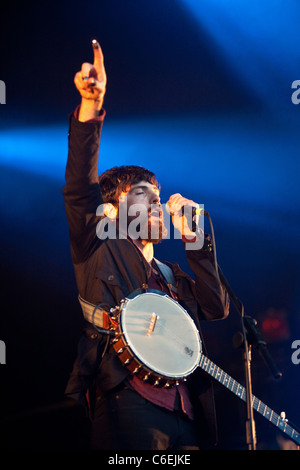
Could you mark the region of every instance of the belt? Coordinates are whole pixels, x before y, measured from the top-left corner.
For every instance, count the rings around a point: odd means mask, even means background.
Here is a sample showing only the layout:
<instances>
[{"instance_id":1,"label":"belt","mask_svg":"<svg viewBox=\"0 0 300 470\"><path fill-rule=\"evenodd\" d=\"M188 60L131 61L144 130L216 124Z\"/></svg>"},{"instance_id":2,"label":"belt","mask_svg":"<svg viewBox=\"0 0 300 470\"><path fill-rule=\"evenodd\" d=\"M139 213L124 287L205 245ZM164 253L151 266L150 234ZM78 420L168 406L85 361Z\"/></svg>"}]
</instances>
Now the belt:
<instances>
[{"instance_id":1,"label":"belt","mask_svg":"<svg viewBox=\"0 0 300 470\"><path fill-rule=\"evenodd\" d=\"M109 313L105 310L99 307L84 300L79 294L78 299L81 306L84 318L89 322L101 328L108 329L110 328L110 320Z\"/></svg>"}]
</instances>

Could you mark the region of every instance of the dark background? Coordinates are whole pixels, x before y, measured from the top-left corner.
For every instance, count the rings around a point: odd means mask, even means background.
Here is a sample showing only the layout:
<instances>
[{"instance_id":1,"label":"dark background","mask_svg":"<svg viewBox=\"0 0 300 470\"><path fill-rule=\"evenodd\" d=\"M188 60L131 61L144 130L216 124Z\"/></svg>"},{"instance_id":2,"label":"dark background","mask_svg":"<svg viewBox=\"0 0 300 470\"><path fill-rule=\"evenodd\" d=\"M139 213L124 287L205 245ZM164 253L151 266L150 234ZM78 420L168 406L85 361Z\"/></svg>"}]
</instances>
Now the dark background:
<instances>
[{"instance_id":1,"label":"dark background","mask_svg":"<svg viewBox=\"0 0 300 470\"><path fill-rule=\"evenodd\" d=\"M5 449L80 449L86 446L85 422L81 409L65 402L63 392L76 353L77 341L83 324L72 267L62 193L67 152L68 115L80 101L72 79L83 61L92 61L91 39L98 38L103 50L108 79L105 107L107 115L102 136L100 172L116 164L139 164L155 171L162 185L162 201L166 202L170 194L179 192L205 205L213 220L219 263L234 291L244 304L246 313L257 319L259 330L267 342L270 353L283 373L282 381L276 382L256 350L252 354L253 393L277 412L284 410L292 421L300 424L299 391L299 366L292 363L292 341L300 339L299 160L299 138L300 106L292 103L292 82L300 78L298 49L300 8L297 2L275 2L270 10L267 1L243 2L192 1L96 0L86 3L65 1L55 5L51 2L10 3L1 8L1 58L0 79L6 83L6 104L0 107L1 223L1 281L2 303L0 338L6 345L6 364L0 365L1 446ZM240 382L244 383L242 352L233 346L232 337L241 329L239 316L232 306L229 320L203 326L210 358ZM245 405L227 390L216 384L216 399L221 449L245 449ZM283 445L275 428L256 413L258 448L277 449ZM156 257L178 262L188 270L180 241L168 240L157 248Z\"/></svg>"}]
</instances>

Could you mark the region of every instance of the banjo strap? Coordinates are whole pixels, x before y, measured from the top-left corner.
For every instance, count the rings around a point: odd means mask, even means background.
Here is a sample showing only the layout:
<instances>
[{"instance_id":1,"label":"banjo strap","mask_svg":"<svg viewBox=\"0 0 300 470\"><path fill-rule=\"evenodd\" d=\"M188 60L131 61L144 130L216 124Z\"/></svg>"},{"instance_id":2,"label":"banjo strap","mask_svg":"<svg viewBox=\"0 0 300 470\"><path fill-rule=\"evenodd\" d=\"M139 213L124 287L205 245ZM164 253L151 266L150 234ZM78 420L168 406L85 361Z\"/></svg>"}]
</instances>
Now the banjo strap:
<instances>
[{"instance_id":1,"label":"banjo strap","mask_svg":"<svg viewBox=\"0 0 300 470\"><path fill-rule=\"evenodd\" d=\"M172 270L169 266L161 262L155 258L154 257L155 262L160 270L161 273L165 279L170 289L175 293L177 293L176 280Z\"/></svg>"},{"instance_id":2,"label":"banjo strap","mask_svg":"<svg viewBox=\"0 0 300 470\"><path fill-rule=\"evenodd\" d=\"M110 327L109 314L107 311L90 303L85 300L79 295L78 298L80 304L82 309L83 315L86 321L101 328L107 329Z\"/></svg>"}]
</instances>

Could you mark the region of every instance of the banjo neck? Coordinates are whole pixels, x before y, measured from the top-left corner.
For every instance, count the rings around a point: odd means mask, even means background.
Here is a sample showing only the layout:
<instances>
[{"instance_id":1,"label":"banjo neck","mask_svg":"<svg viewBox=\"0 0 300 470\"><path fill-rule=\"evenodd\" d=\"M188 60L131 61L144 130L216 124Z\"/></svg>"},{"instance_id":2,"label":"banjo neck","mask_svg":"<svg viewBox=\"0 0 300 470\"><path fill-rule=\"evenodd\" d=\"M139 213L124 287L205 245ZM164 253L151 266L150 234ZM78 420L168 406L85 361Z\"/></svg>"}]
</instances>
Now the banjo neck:
<instances>
[{"instance_id":1,"label":"banjo neck","mask_svg":"<svg viewBox=\"0 0 300 470\"><path fill-rule=\"evenodd\" d=\"M199 367L228 389L242 400L246 402L246 388L239 383L209 359L201 353ZM264 417L297 444L300 445L300 433L296 431L293 427L288 424L287 420L283 418L266 405L254 395L252 393L251 400L253 409Z\"/></svg>"}]
</instances>

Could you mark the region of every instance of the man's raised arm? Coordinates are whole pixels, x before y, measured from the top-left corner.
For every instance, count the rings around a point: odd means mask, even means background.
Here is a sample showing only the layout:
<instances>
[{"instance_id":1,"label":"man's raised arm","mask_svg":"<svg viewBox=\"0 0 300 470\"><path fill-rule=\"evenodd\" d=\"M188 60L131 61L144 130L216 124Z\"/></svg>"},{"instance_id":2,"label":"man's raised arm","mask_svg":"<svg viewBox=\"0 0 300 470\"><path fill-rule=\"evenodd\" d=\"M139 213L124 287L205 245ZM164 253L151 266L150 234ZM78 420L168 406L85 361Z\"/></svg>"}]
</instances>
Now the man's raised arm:
<instances>
[{"instance_id":1,"label":"man's raised arm","mask_svg":"<svg viewBox=\"0 0 300 470\"><path fill-rule=\"evenodd\" d=\"M106 76L101 48L97 41L93 41L94 59L94 64L83 63L80 71L75 74L74 82L81 96L81 103L70 117L69 142L69 150L65 176L66 182L63 192L68 223L73 257L74 262L79 262L88 256L96 236L96 225L98 221L96 214L97 208L102 202L98 178L98 159L101 130L105 113L102 109L106 86Z\"/></svg>"}]
</instances>

